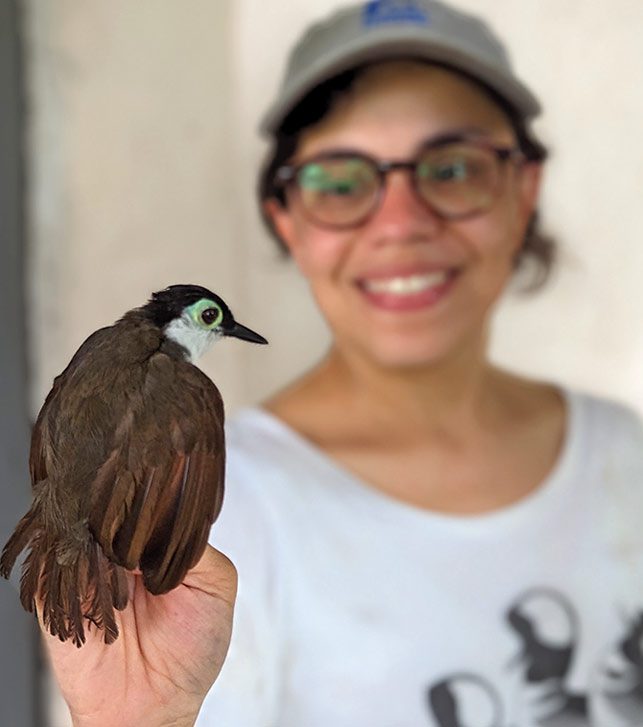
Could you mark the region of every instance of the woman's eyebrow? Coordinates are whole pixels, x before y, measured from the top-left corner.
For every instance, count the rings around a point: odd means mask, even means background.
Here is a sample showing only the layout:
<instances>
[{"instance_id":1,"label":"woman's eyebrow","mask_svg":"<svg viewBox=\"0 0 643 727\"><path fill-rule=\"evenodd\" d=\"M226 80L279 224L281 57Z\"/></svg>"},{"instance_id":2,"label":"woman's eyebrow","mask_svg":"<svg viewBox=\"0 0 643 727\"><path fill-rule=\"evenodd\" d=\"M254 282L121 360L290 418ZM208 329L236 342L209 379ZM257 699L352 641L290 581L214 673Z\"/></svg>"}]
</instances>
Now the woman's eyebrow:
<instances>
[{"instance_id":1,"label":"woman's eyebrow","mask_svg":"<svg viewBox=\"0 0 643 727\"><path fill-rule=\"evenodd\" d=\"M293 166L297 166L303 164L312 163L330 157L338 156L347 157L353 156L360 157L373 158L366 151L350 146L339 146L335 147L331 147L315 153L300 160L295 159L292 163Z\"/></svg>"},{"instance_id":2,"label":"woman's eyebrow","mask_svg":"<svg viewBox=\"0 0 643 727\"><path fill-rule=\"evenodd\" d=\"M421 141L419 148L429 145L439 144L451 141L462 141L474 139L489 138L493 136L492 129L475 126L463 126L461 127L454 127L429 136Z\"/></svg>"}]
</instances>

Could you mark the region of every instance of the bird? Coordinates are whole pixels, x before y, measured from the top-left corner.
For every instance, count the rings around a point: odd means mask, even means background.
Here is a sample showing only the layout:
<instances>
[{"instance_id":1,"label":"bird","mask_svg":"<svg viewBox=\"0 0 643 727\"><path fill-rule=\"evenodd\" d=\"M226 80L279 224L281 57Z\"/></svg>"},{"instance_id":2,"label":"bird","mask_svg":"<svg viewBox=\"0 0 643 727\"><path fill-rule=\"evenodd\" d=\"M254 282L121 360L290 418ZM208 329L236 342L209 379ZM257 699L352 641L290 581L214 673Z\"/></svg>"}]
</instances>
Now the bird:
<instances>
[{"instance_id":1,"label":"bird","mask_svg":"<svg viewBox=\"0 0 643 727\"><path fill-rule=\"evenodd\" d=\"M0 557L0 576L8 579L19 555L26 549L20 582L20 601L29 613L40 609L43 625L52 635L81 647L86 641L86 630L99 629L105 644L112 644L120 635L114 611L126 608L129 598L126 571L140 572L145 589L156 596L177 587L205 550L210 529L222 508L225 468L224 404L217 386L194 363L217 339L232 337L264 345L268 340L237 322L223 299L200 285L180 284L153 293L146 304L128 311L112 325L98 329L83 342L61 374L56 377L32 429L29 460L32 495L31 505L7 542Z\"/></svg>"}]
</instances>

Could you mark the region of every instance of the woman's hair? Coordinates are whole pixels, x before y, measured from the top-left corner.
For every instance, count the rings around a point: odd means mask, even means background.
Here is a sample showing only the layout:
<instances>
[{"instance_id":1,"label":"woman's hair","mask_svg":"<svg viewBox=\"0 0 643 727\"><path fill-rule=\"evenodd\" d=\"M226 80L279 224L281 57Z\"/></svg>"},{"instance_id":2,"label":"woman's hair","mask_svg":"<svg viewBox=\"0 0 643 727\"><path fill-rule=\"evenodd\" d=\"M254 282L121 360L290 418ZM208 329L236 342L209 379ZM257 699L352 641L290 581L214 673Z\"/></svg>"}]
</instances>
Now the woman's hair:
<instances>
[{"instance_id":1,"label":"woman's hair","mask_svg":"<svg viewBox=\"0 0 643 727\"><path fill-rule=\"evenodd\" d=\"M262 218L267 229L283 253L288 254L287 248L274 227L270 218L265 212L263 204L266 200L275 199L282 205L286 205L285 188L276 182L276 171L289 162L296 151L302 132L320 122L335 106L339 99L349 93L358 78L370 66L361 66L339 74L318 85L305 96L284 119L275 133L272 144L259 174L257 192ZM555 240L540 229L537 210L529 222L523 243L514 261L515 270L529 268L530 277L524 289L533 290L542 287L548 278L555 262L557 247ZM548 155L547 149L534 135L516 109L494 90L472 77L472 81L482 88L495 104L501 108L513 128L520 149L528 161L544 161ZM461 71L457 70L458 75L463 75Z\"/></svg>"}]
</instances>

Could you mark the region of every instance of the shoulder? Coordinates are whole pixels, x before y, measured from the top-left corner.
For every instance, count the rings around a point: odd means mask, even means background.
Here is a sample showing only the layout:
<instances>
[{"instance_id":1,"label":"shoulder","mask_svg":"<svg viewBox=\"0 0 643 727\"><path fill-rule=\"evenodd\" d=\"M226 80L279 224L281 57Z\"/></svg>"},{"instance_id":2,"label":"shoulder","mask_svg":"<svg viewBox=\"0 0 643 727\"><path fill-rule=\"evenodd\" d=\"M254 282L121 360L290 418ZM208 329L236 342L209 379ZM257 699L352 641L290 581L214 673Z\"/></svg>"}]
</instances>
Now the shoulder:
<instances>
[{"instance_id":1,"label":"shoulder","mask_svg":"<svg viewBox=\"0 0 643 727\"><path fill-rule=\"evenodd\" d=\"M643 419L633 408L619 401L586 393L572 391L567 393L570 411L570 431L576 463L583 468L584 472L603 483L609 493L620 492L622 497L635 497L643 502Z\"/></svg>"},{"instance_id":2,"label":"shoulder","mask_svg":"<svg viewBox=\"0 0 643 727\"><path fill-rule=\"evenodd\" d=\"M250 408L239 411L227 419L225 425L226 445L225 492L221 514L211 529L210 543L230 557L239 572L239 592L245 602L263 603L280 590L282 564L289 550L283 544L296 519L291 502L302 479L294 474L294 461L297 455L288 453L284 434L280 430L280 422L261 410Z\"/></svg>"},{"instance_id":3,"label":"shoulder","mask_svg":"<svg viewBox=\"0 0 643 727\"><path fill-rule=\"evenodd\" d=\"M618 401L584 393L572 392L568 394L575 425L582 445L578 453L586 464L586 474L595 476L604 496L604 513L611 524L612 535L618 532L619 536L626 539L636 533L635 540L641 544L643 537L639 535L641 518L643 518L643 419L634 409Z\"/></svg>"},{"instance_id":4,"label":"shoulder","mask_svg":"<svg viewBox=\"0 0 643 727\"><path fill-rule=\"evenodd\" d=\"M321 478L315 475L316 468L324 466L313 450L281 421L261 408L248 408L237 412L226 421L226 463L224 517L228 522L252 522L253 528L260 530L264 528L282 533L298 526L299 517L310 505L311 499L319 496Z\"/></svg>"},{"instance_id":5,"label":"shoulder","mask_svg":"<svg viewBox=\"0 0 643 727\"><path fill-rule=\"evenodd\" d=\"M579 391L568 391L567 396L570 406L572 419L579 427L583 427L587 433L588 441L592 445L618 452L623 455L630 455L643 461L643 421L639 413L629 406L616 400Z\"/></svg>"},{"instance_id":6,"label":"shoulder","mask_svg":"<svg viewBox=\"0 0 643 727\"><path fill-rule=\"evenodd\" d=\"M290 468L297 468L297 462L306 457L303 445L298 439L297 435L276 417L259 408L244 408L226 420L226 440L231 474L246 472L260 472L264 478L276 469L282 474Z\"/></svg>"},{"instance_id":7,"label":"shoulder","mask_svg":"<svg viewBox=\"0 0 643 727\"><path fill-rule=\"evenodd\" d=\"M640 526L643 516L643 419L633 408L616 401L586 394L573 393L570 398L580 427L585 428L585 458L593 464L592 470L600 486L600 512L602 524L601 530L614 555L619 580L619 598L624 599L623 603L633 605L639 610L643 597L643 531Z\"/></svg>"}]
</instances>

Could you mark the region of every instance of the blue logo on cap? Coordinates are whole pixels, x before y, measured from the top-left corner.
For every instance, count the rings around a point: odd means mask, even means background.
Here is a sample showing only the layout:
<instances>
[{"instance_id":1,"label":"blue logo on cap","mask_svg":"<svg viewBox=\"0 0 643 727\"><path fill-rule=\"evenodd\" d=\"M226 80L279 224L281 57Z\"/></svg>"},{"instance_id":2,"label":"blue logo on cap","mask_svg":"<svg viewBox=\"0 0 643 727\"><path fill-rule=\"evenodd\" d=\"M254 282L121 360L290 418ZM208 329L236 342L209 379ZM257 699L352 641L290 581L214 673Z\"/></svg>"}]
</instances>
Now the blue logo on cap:
<instances>
[{"instance_id":1,"label":"blue logo on cap","mask_svg":"<svg viewBox=\"0 0 643 727\"><path fill-rule=\"evenodd\" d=\"M429 16L428 11L412 0L373 0L365 5L363 11L363 23L366 27L392 23L412 23L425 25L429 25Z\"/></svg>"}]
</instances>

